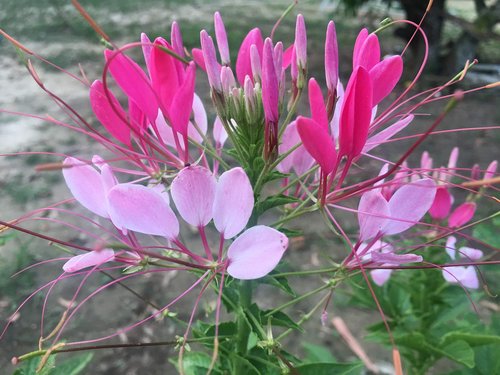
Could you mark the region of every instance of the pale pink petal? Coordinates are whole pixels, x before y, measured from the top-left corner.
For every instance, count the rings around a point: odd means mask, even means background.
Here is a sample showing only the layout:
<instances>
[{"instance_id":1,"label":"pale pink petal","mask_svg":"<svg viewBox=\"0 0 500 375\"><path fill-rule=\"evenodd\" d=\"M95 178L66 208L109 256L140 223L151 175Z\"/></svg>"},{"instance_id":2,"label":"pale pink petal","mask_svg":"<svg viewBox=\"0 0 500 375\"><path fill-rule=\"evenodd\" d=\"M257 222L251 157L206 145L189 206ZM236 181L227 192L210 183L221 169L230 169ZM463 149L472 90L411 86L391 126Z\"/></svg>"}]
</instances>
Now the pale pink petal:
<instances>
[{"instance_id":1,"label":"pale pink petal","mask_svg":"<svg viewBox=\"0 0 500 375\"><path fill-rule=\"evenodd\" d=\"M172 198L180 214L187 223L197 227L202 227L207 225L213 217L213 206L215 198L216 184L216 180L210 170L199 166L188 166L181 170L172 182L171 187Z\"/></svg>"},{"instance_id":2,"label":"pale pink petal","mask_svg":"<svg viewBox=\"0 0 500 375\"><path fill-rule=\"evenodd\" d=\"M383 230L384 233L390 235L400 233L408 229L418 223L432 205L436 191L436 186L433 180L425 178L408 184L398 189L391 198L389 202L390 218Z\"/></svg>"},{"instance_id":3,"label":"pale pink petal","mask_svg":"<svg viewBox=\"0 0 500 375\"><path fill-rule=\"evenodd\" d=\"M455 267L444 267L442 273L444 278L447 282L457 284L461 284L465 287L473 289L477 289L479 286L479 281L475 270L473 266L463 267L465 266L459 266Z\"/></svg>"},{"instance_id":4,"label":"pale pink petal","mask_svg":"<svg viewBox=\"0 0 500 375\"><path fill-rule=\"evenodd\" d=\"M157 190L140 185L128 183L126 184L119 184L112 188L108 195L110 217L117 228L123 231L128 230L153 235L163 236L169 239L174 239L178 236L179 230L179 223L174 213L163 196Z\"/></svg>"},{"instance_id":5,"label":"pale pink petal","mask_svg":"<svg viewBox=\"0 0 500 375\"><path fill-rule=\"evenodd\" d=\"M455 247L456 243L456 237L452 236L451 236L447 238L446 247L445 249L447 253L450 257L451 259L455 259L456 257L456 251Z\"/></svg>"},{"instance_id":6,"label":"pale pink petal","mask_svg":"<svg viewBox=\"0 0 500 375\"><path fill-rule=\"evenodd\" d=\"M367 192L362 195L358 208L358 220L360 228L360 240L365 241L376 236L386 224L387 218L390 214L389 209L389 205L378 189L376 190L372 190Z\"/></svg>"},{"instance_id":7,"label":"pale pink petal","mask_svg":"<svg viewBox=\"0 0 500 375\"><path fill-rule=\"evenodd\" d=\"M478 260L482 258L483 257L483 253L481 250L473 248L467 247L461 247L458 251L460 257L465 258L472 260Z\"/></svg>"},{"instance_id":8,"label":"pale pink petal","mask_svg":"<svg viewBox=\"0 0 500 375\"><path fill-rule=\"evenodd\" d=\"M193 48L191 52L193 59L198 66L204 71L206 72L207 71L202 50L198 48Z\"/></svg>"},{"instance_id":9,"label":"pale pink petal","mask_svg":"<svg viewBox=\"0 0 500 375\"><path fill-rule=\"evenodd\" d=\"M108 218L106 195L108 191L105 191L100 173L92 167L74 158L69 157L64 160L63 165L64 165L63 172L64 179L74 198L87 209L100 216Z\"/></svg>"},{"instance_id":10,"label":"pale pink petal","mask_svg":"<svg viewBox=\"0 0 500 375\"><path fill-rule=\"evenodd\" d=\"M403 61L400 55L389 57L378 63L374 67L370 69L369 73L373 84L373 104L374 106L380 103L385 97L391 93L401 77L403 70Z\"/></svg>"},{"instance_id":11,"label":"pale pink petal","mask_svg":"<svg viewBox=\"0 0 500 375\"><path fill-rule=\"evenodd\" d=\"M93 251L89 252L75 256L68 260L62 267L65 272L70 273L76 272L85 268L101 265L102 264L114 260L114 251L110 249L104 249L99 251Z\"/></svg>"},{"instance_id":12,"label":"pale pink petal","mask_svg":"<svg viewBox=\"0 0 500 375\"><path fill-rule=\"evenodd\" d=\"M219 117L217 116L214 122L213 131L213 137L217 144L221 147L223 146L228 137L228 135Z\"/></svg>"},{"instance_id":13,"label":"pale pink petal","mask_svg":"<svg viewBox=\"0 0 500 375\"><path fill-rule=\"evenodd\" d=\"M369 152L371 150L391 138L405 128L413 121L414 117L413 115L409 115L398 121L392 125L374 135L367 140L366 144L363 149L363 153Z\"/></svg>"},{"instance_id":14,"label":"pale pink petal","mask_svg":"<svg viewBox=\"0 0 500 375\"><path fill-rule=\"evenodd\" d=\"M126 122L127 116L125 112L116 98L111 91L108 90L109 100L102 83L96 80L91 86L90 91L90 101L92 109L97 118L101 123L116 139L125 144L130 145L131 143L130 136L131 132L130 127Z\"/></svg>"},{"instance_id":15,"label":"pale pink petal","mask_svg":"<svg viewBox=\"0 0 500 375\"><path fill-rule=\"evenodd\" d=\"M429 213L432 218L437 220L441 220L447 217L449 213L451 208L452 198L447 188L443 186L439 186L437 189L433 204L429 210Z\"/></svg>"},{"instance_id":16,"label":"pale pink petal","mask_svg":"<svg viewBox=\"0 0 500 375\"><path fill-rule=\"evenodd\" d=\"M476 208L476 204L473 202L467 202L462 204L455 209L450 216L448 220L448 224L450 228L454 228L459 227L465 224L471 220L474 215Z\"/></svg>"},{"instance_id":17,"label":"pale pink petal","mask_svg":"<svg viewBox=\"0 0 500 375\"><path fill-rule=\"evenodd\" d=\"M379 286L383 286L389 279L393 271L392 269L375 269L370 271L370 274L375 284Z\"/></svg>"},{"instance_id":18,"label":"pale pink petal","mask_svg":"<svg viewBox=\"0 0 500 375\"><path fill-rule=\"evenodd\" d=\"M296 19L295 38L294 44L297 61L297 65L304 69L307 65L307 37L305 23L303 16L299 14Z\"/></svg>"},{"instance_id":19,"label":"pale pink petal","mask_svg":"<svg viewBox=\"0 0 500 375\"><path fill-rule=\"evenodd\" d=\"M251 228L246 231L236 239L230 246L228 250L228 256L229 264L227 270L230 275L235 278L245 280L261 278L269 273L277 266L288 246L288 238L280 232L267 226L259 225Z\"/></svg>"},{"instance_id":20,"label":"pale pink petal","mask_svg":"<svg viewBox=\"0 0 500 375\"><path fill-rule=\"evenodd\" d=\"M198 95L194 94L193 104L193 108L192 108L194 120L198 128L198 129L194 126L193 122L190 121L188 127L188 136L197 142L201 144L203 142L203 138L200 134L198 130L199 129L204 136L207 131L208 126L207 119L207 115L203 103Z\"/></svg>"},{"instance_id":21,"label":"pale pink petal","mask_svg":"<svg viewBox=\"0 0 500 375\"><path fill-rule=\"evenodd\" d=\"M245 228L252 213L254 202L253 190L247 175L242 168L238 167L225 172L221 175L217 184L213 209L213 215L214 223L218 231L224 234L224 238L227 239L234 237Z\"/></svg>"}]
</instances>

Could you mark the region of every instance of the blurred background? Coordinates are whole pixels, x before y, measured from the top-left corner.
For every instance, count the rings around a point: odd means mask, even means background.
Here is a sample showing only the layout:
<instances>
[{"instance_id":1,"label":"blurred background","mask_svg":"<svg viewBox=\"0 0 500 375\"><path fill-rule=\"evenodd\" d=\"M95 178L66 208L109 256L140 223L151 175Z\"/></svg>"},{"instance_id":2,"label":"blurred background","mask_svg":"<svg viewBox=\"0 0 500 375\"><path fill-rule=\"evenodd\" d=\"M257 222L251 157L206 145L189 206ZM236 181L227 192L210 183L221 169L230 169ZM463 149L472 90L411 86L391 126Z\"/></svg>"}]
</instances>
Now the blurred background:
<instances>
[{"instance_id":1,"label":"blurred background","mask_svg":"<svg viewBox=\"0 0 500 375\"><path fill-rule=\"evenodd\" d=\"M206 29L213 35L212 15L218 9L224 18L234 62L239 44L250 28L260 27L266 36L290 1L112 0L80 0L83 6L118 45L139 40L140 32L146 32L152 40L156 35L169 37L171 21L179 21L187 50L199 46L199 30ZM466 60L477 58L480 62L460 85L463 90L498 81L500 77L500 1L472 0L437 0L424 25L430 44L430 59L423 78L418 83L419 92L446 81L463 68ZM90 81L100 77L103 64L103 46L93 31L68 0L0 0L0 27L29 48L75 75L83 70ZM295 16L299 11L305 16L309 41L309 73L324 82L322 68L324 35L329 18L335 20L339 42L341 79L345 83L350 73L352 46L361 26L373 31L385 17L419 21L427 5L427 1L397 0L307 0L299 2L292 14L279 27L276 36L287 44L293 41ZM60 252L47 242L8 230L0 233L0 321L2 326L18 305L37 288L61 274L60 263L44 265L11 278L15 272L35 262L60 256ZM24 213L69 197L60 172L35 172L35 165L62 160L52 155L32 155L0 157L0 219L12 220ZM76 133L34 118L0 112L0 154L27 151L57 152L89 158L103 149ZM85 305L64 335L70 341L103 336L118 328L145 317L153 310L124 287L115 286ZM10 43L0 37L0 109L67 119L58 106L35 84ZM417 166L422 150L429 150L437 165L446 165L450 150L456 145L461 148L459 167L470 168L477 162L483 169L492 159L498 159L499 131L481 131L470 133L450 133L430 137L410 159L410 165ZM158 347L145 349L116 349L97 352L87 374L132 374L147 373L152 375L172 373L173 368L168 362L173 348ZM37 295L20 313L0 344L0 373L11 374L14 370L9 358L36 349L44 295ZM468 97L446 118L440 129L499 125L500 121L499 90L483 90ZM304 228L305 240L292 242L287 262L320 265L322 254L339 246L318 218L295 225ZM42 81L89 120L93 122L86 87L51 67L38 61L34 65ZM189 280L172 273L164 276L141 277L127 285L145 297L163 303L176 295ZM183 332L174 323L157 321L143 326L117 338L115 342L166 341ZM48 327L56 324L80 280L72 280L55 287L44 318ZM384 54L400 53L413 31L405 27L388 29L380 35ZM339 359L348 359L351 355L330 327L318 327L318 320L311 324L318 335L311 342L326 344ZM348 324L359 339L363 336L366 323L380 319L371 312L342 306L342 298L338 299L339 311L349 315ZM410 48L405 60L405 75L396 91L400 91L409 83L419 66L424 50L419 38ZM33 222L30 228L82 244L88 240L43 222ZM412 143L403 141L377 152L393 160ZM365 344L376 359L388 360L391 353L377 345ZM197 83L197 93L209 103L207 79L200 74ZM421 116L409 133L416 133L431 125L433 116ZM424 113L435 115L443 109L443 103L437 102L425 107ZM259 292L261 304L271 303L276 297L268 294L264 286ZM191 311L189 299L174 308L183 317ZM201 318L213 309L214 298L208 298L199 314ZM105 275L88 280L89 289L108 281ZM296 286L299 291L311 289L307 282ZM495 207L483 207L480 215L490 213ZM210 125L214 116L213 110L207 105ZM374 170L380 166L372 161ZM141 51L135 51L138 61Z\"/></svg>"}]
</instances>

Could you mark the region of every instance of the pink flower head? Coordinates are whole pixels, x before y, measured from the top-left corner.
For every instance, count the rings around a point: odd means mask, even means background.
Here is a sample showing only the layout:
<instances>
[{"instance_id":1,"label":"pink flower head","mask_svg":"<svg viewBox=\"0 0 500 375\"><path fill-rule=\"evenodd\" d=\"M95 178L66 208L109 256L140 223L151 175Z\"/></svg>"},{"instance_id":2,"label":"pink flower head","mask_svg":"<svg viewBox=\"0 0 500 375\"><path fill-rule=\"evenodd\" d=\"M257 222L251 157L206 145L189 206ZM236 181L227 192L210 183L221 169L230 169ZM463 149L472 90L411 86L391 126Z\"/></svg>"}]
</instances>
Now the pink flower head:
<instances>
[{"instance_id":1,"label":"pink flower head","mask_svg":"<svg viewBox=\"0 0 500 375\"><path fill-rule=\"evenodd\" d=\"M181 171L172 183L172 197L180 214L188 223L200 227L207 225L213 218L216 229L221 233L223 239L232 239L244 230L252 213L254 203L253 190L246 174L241 168L237 167L223 173L217 182L209 170L198 166L188 166ZM288 242L287 237L275 229L261 225L249 228L237 237L229 247L227 255L227 270L230 275L239 279L253 279L263 277L275 268L287 248Z\"/></svg>"}]
</instances>

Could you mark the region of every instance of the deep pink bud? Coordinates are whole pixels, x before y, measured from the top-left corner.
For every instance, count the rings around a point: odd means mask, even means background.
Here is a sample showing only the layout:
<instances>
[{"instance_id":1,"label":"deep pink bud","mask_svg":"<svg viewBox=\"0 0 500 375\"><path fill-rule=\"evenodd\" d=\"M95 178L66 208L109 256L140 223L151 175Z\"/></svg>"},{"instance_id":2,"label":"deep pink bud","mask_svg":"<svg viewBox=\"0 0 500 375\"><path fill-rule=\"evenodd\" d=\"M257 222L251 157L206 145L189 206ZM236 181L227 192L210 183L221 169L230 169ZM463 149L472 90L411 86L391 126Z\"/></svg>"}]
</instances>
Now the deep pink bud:
<instances>
[{"instance_id":1,"label":"deep pink bud","mask_svg":"<svg viewBox=\"0 0 500 375\"><path fill-rule=\"evenodd\" d=\"M448 226L451 228L456 228L462 226L471 220L474 215L476 208L476 204L473 202L466 202L459 206L453 211L448 220Z\"/></svg>"},{"instance_id":2,"label":"deep pink bud","mask_svg":"<svg viewBox=\"0 0 500 375\"><path fill-rule=\"evenodd\" d=\"M480 168L479 164L475 163L471 169L471 176L472 180L479 180L481 178L480 175Z\"/></svg>"},{"instance_id":3,"label":"deep pink bud","mask_svg":"<svg viewBox=\"0 0 500 375\"><path fill-rule=\"evenodd\" d=\"M352 160L360 154L366 142L372 113L372 86L369 74L363 67L359 66L353 73L346 88L343 105L341 111L339 140L340 152L342 156L347 156Z\"/></svg>"},{"instance_id":4,"label":"deep pink bud","mask_svg":"<svg viewBox=\"0 0 500 375\"><path fill-rule=\"evenodd\" d=\"M231 89L236 86L236 84L234 76L230 67L226 66L222 66L221 71L221 81L222 89L223 93L228 94Z\"/></svg>"},{"instance_id":5,"label":"deep pink bud","mask_svg":"<svg viewBox=\"0 0 500 375\"><path fill-rule=\"evenodd\" d=\"M217 43L222 64L225 65L230 65L230 57L228 43L227 36L224 24L221 16L219 12L215 12L214 16L214 20L215 32Z\"/></svg>"},{"instance_id":6,"label":"deep pink bud","mask_svg":"<svg viewBox=\"0 0 500 375\"><path fill-rule=\"evenodd\" d=\"M216 56L215 47L212 39L205 30L202 30L200 34L201 45L203 53L204 61L210 86L217 92L221 92L222 89L220 77L220 73L221 67L217 61Z\"/></svg>"},{"instance_id":7,"label":"deep pink bud","mask_svg":"<svg viewBox=\"0 0 500 375\"><path fill-rule=\"evenodd\" d=\"M484 179L487 180L492 178L495 176L497 169L498 162L495 160L490 163L487 168L484 175Z\"/></svg>"},{"instance_id":8,"label":"deep pink bud","mask_svg":"<svg viewBox=\"0 0 500 375\"><path fill-rule=\"evenodd\" d=\"M278 108L279 104L279 96L278 77L275 70L273 45L271 39L267 38L265 41L264 46L262 64L262 95L263 105L266 123L277 123L279 118Z\"/></svg>"},{"instance_id":9,"label":"deep pink bud","mask_svg":"<svg viewBox=\"0 0 500 375\"><path fill-rule=\"evenodd\" d=\"M178 54L180 56L185 58L185 54L182 36L179 25L178 25L176 21L173 21L171 27L171 42L174 52Z\"/></svg>"},{"instance_id":10,"label":"deep pink bud","mask_svg":"<svg viewBox=\"0 0 500 375\"><path fill-rule=\"evenodd\" d=\"M307 37L305 24L303 16L299 14L296 19L295 40L294 44L295 46L297 61L299 67L305 69L307 65Z\"/></svg>"},{"instance_id":11,"label":"deep pink bud","mask_svg":"<svg viewBox=\"0 0 500 375\"><path fill-rule=\"evenodd\" d=\"M282 42L277 42L275 46L274 47L274 51L273 55L275 67L276 74L280 83L281 80L281 73L283 70L282 64L283 60L283 46Z\"/></svg>"},{"instance_id":12,"label":"deep pink bud","mask_svg":"<svg viewBox=\"0 0 500 375\"><path fill-rule=\"evenodd\" d=\"M429 213L432 218L437 220L441 220L447 217L450 211L452 203L452 197L448 190L445 187L441 186L437 188L437 189L433 204L429 210Z\"/></svg>"},{"instance_id":13,"label":"deep pink bud","mask_svg":"<svg viewBox=\"0 0 500 375\"><path fill-rule=\"evenodd\" d=\"M328 25L326 33L325 48L325 75L327 87L329 92L333 92L336 90L338 79L338 48L335 25L333 21L330 21Z\"/></svg>"}]
</instances>

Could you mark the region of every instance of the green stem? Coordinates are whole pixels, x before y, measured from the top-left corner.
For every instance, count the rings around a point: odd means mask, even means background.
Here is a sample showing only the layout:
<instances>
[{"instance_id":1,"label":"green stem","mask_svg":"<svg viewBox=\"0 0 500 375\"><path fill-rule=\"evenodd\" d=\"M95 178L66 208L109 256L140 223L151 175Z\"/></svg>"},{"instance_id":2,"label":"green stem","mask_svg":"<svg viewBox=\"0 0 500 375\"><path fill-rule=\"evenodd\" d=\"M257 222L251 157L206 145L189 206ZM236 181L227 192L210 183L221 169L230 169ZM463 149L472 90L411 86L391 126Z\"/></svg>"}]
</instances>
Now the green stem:
<instances>
[{"instance_id":1,"label":"green stem","mask_svg":"<svg viewBox=\"0 0 500 375\"><path fill-rule=\"evenodd\" d=\"M252 286L251 281L245 280L241 280L239 287L239 299L240 297L239 309L237 319L237 352L240 356L235 358L235 374L244 374L246 363L238 357L245 358L247 353L248 340L251 329L247 321L245 311L250 307L252 299Z\"/></svg>"},{"instance_id":2,"label":"green stem","mask_svg":"<svg viewBox=\"0 0 500 375\"><path fill-rule=\"evenodd\" d=\"M272 275L273 278L279 278L293 276L299 276L314 275L327 273L331 273L339 270L340 266L341 265L336 265L336 266L328 268L313 270L303 271L299 271L287 272L275 274Z\"/></svg>"}]
</instances>

